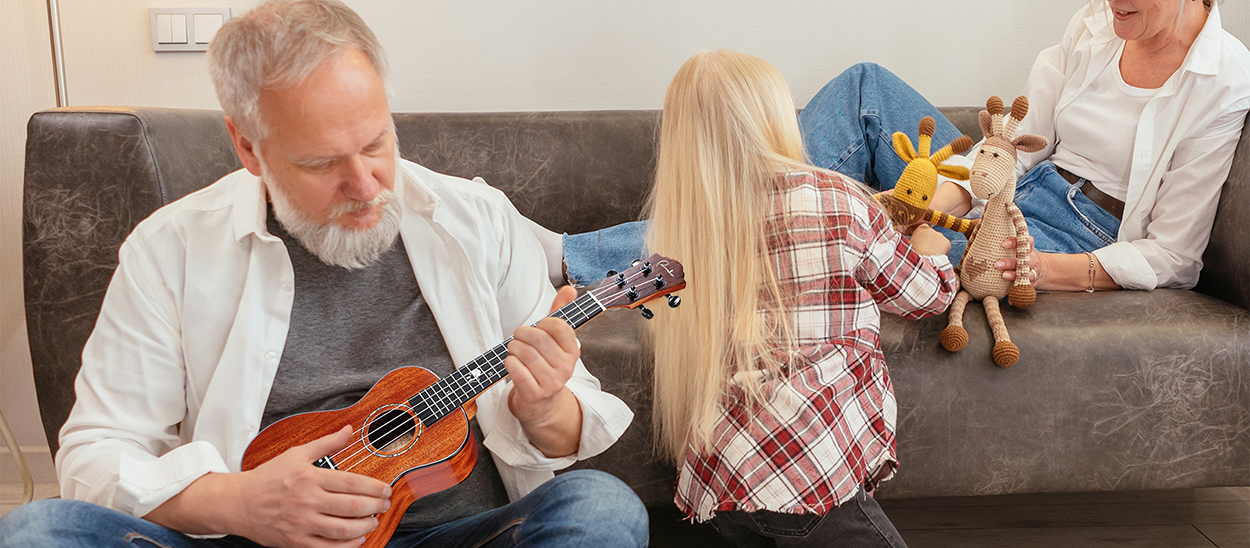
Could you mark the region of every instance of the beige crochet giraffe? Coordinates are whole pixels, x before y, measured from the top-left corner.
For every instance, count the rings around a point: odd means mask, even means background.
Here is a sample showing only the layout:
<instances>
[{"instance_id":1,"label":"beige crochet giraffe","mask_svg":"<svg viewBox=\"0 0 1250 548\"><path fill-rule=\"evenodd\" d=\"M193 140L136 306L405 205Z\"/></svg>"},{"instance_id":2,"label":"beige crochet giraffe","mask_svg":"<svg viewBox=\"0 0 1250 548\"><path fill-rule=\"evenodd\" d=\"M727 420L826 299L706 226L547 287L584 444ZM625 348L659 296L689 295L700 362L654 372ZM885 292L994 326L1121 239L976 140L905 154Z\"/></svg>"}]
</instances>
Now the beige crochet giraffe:
<instances>
[{"instance_id":1,"label":"beige crochet giraffe","mask_svg":"<svg viewBox=\"0 0 1250 548\"><path fill-rule=\"evenodd\" d=\"M1025 219L1013 201L1016 188L1015 166L1017 161L1017 151L1032 152L1043 149L1048 143L1045 137L1028 134L1015 137L1015 132L1028 110L1028 99L1021 95L1015 99L1005 124L1002 100L995 96L987 100L987 109L979 112L979 120L985 139L970 170L970 185L976 197L988 200L980 222L969 241L959 267L962 288L951 307L948 326L941 334L942 346L951 351L958 351L968 343L968 335L962 324L962 313L971 298L982 300L995 341L993 356L998 366L1009 367L1019 359L1019 349L1011 341L999 307L999 300L1006 296L1014 307L1025 309L1034 302L1036 294L1029 278L1029 257L1031 249ZM997 261L1015 256L1016 260L1015 282L1006 281L994 266ZM1016 249L1004 249L1001 242L1010 237L1016 238Z\"/></svg>"}]
</instances>

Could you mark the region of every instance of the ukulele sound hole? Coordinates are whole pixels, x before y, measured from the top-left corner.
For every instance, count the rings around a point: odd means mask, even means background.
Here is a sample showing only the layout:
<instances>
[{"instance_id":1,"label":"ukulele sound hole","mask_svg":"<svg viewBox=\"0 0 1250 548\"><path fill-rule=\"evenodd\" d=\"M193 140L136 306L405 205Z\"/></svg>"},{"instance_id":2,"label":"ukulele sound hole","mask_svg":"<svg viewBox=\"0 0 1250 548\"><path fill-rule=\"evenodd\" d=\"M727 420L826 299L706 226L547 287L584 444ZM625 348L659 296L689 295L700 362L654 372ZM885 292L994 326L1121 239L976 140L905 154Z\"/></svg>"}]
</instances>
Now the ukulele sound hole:
<instances>
[{"instance_id":1,"label":"ukulele sound hole","mask_svg":"<svg viewBox=\"0 0 1250 548\"><path fill-rule=\"evenodd\" d=\"M403 450L413 440L417 433L417 426L412 416L402 409L392 409L379 414L371 420L367 436L371 446L382 452L391 452Z\"/></svg>"}]
</instances>

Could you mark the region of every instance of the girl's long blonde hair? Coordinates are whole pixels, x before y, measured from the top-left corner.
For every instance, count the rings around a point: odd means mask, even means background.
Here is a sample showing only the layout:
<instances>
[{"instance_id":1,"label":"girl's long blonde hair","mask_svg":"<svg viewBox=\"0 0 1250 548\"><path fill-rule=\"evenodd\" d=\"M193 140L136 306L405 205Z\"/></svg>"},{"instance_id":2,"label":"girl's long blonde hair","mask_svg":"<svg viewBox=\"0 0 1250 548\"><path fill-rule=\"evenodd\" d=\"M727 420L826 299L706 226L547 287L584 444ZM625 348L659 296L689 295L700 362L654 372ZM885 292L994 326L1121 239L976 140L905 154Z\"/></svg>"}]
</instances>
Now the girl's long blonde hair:
<instances>
[{"instance_id":1,"label":"girl's long blonde hair","mask_svg":"<svg viewBox=\"0 0 1250 548\"><path fill-rule=\"evenodd\" d=\"M655 185L647 208L652 222L648 237L649 249L682 262L688 284L683 293L683 305L653 319L655 373L653 415L658 451L664 457L681 463L689 443L705 449L718 415L718 405L727 391L751 409L765 402L758 378L779 372L794 340L782 291L769 257L764 223L771 206L772 191L785 172L814 169L807 164L792 96L778 69L760 58L728 50L698 52L680 68L667 90L663 111Z\"/></svg>"}]
</instances>

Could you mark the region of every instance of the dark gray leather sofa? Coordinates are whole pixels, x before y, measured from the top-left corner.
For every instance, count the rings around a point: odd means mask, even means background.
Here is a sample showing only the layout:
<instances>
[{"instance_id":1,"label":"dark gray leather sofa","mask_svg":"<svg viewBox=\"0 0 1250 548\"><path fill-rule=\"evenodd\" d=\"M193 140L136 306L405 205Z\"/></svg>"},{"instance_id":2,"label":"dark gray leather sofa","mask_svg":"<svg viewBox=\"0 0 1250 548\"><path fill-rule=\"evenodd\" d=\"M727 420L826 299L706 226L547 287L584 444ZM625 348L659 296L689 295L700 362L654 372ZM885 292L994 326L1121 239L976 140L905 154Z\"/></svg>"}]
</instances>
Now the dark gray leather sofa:
<instances>
[{"instance_id":1,"label":"dark gray leather sofa","mask_svg":"<svg viewBox=\"0 0 1250 548\"><path fill-rule=\"evenodd\" d=\"M911 323L888 315L883 322L883 343L899 401L899 474L881 490L886 497L1151 489L1250 484L1250 188L1250 140L1244 135L1220 205L1199 289L1042 295L1028 312L1006 308L1006 319L1023 357L1013 368L1000 369L990 360L990 333L979 304L971 305L965 316L972 343L960 353L948 353L937 342L946 317ZM150 212L239 168L219 112L144 108L75 108L37 112L29 122L25 172L24 225L25 303L38 397L48 441L56 451L56 435L74 400L73 384L85 340L92 329L123 238ZM440 172L480 177L506 192L521 212L555 231L582 232L638 218L653 168L658 113L653 111L492 114L395 114L403 156ZM634 424L616 447L579 465L602 469L626 480L650 506L670 502L674 471L650 457L648 352L639 341L642 319L635 313L616 311L582 329L584 361L610 391L624 398L638 414ZM974 108L945 109L963 130L979 138Z\"/></svg>"}]
</instances>

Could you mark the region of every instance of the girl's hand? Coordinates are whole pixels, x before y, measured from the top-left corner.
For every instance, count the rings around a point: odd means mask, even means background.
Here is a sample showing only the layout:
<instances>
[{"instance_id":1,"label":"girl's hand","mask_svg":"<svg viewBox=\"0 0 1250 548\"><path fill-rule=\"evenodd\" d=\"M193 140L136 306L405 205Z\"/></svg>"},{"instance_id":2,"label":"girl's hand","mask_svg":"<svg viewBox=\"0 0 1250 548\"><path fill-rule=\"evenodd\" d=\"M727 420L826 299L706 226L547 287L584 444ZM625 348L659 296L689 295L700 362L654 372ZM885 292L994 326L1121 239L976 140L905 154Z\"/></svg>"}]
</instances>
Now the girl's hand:
<instances>
[{"instance_id":1,"label":"girl's hand","mask_svg":"<svg viewBox=\"0 0 1250 548\"><path fill-rule=\"evenodd\" d=\"M917 253L928 256L945 255L949 252L951 246L950 242L946 237L935 230L928 224L923 223L918 225L912 230L910 238L910 245Z\"/></svg>"}]
</instances>

